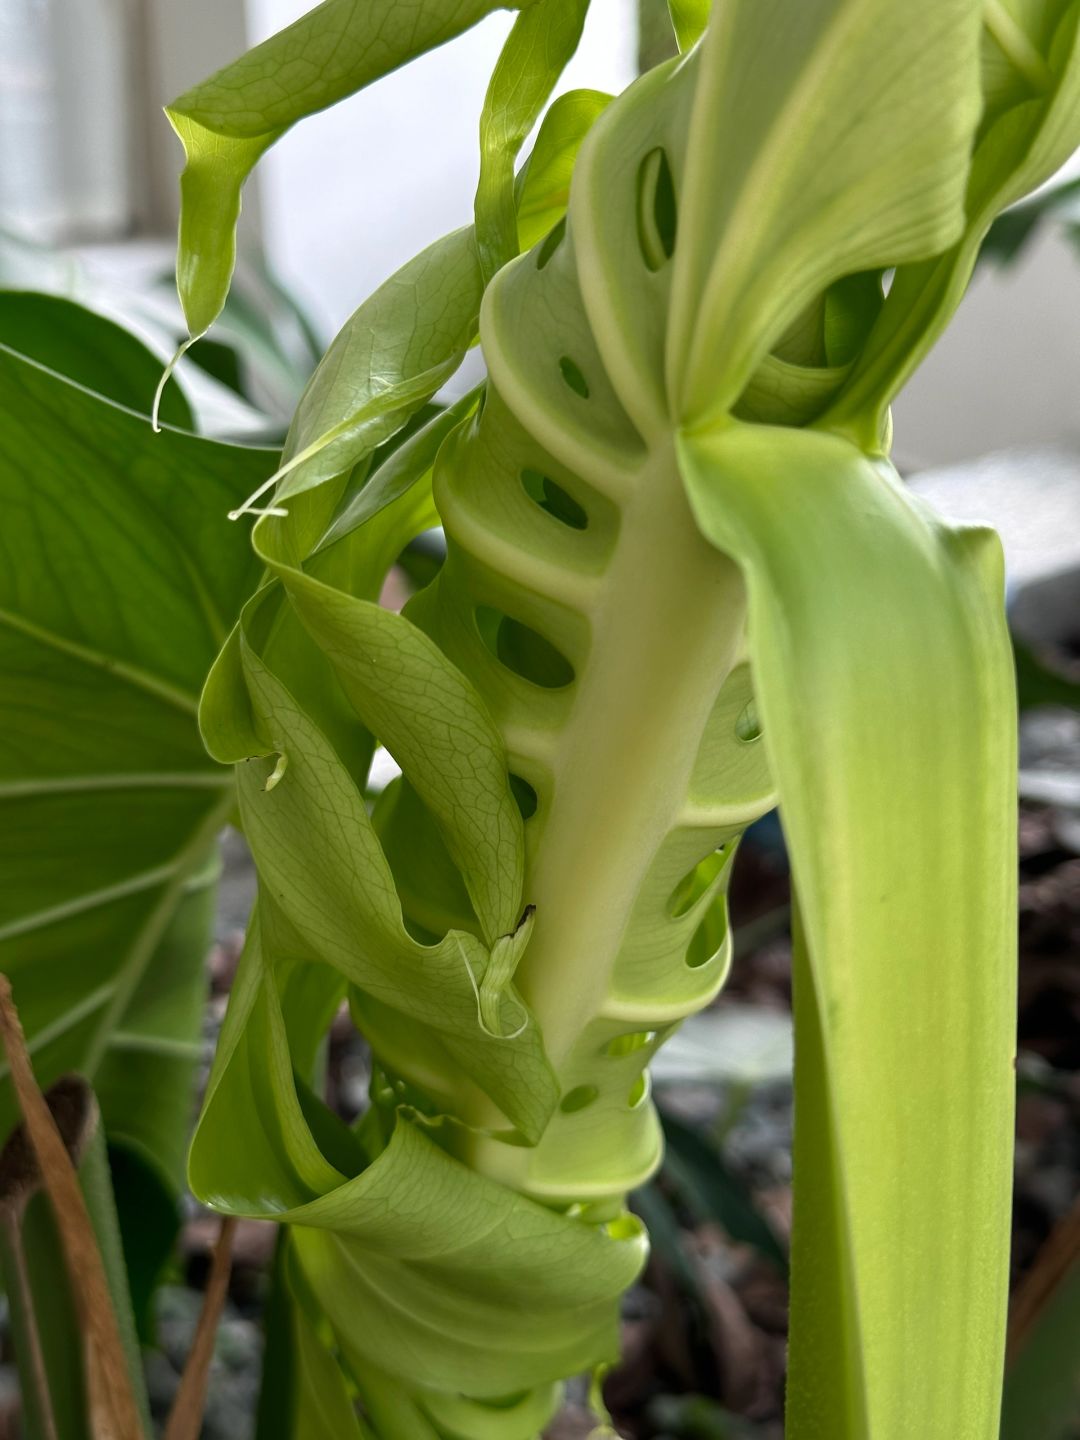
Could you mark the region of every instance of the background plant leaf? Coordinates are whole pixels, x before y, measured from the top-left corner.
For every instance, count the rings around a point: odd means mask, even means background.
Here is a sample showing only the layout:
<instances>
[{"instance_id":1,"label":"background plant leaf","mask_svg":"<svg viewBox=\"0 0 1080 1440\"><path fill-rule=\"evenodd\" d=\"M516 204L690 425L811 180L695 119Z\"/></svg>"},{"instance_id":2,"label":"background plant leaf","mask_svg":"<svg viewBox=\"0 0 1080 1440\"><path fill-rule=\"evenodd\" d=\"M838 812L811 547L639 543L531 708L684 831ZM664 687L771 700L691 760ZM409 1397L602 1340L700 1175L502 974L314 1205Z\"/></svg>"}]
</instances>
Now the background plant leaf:
<instances>
[{"instance_id":1,"label":"background plant leaf","mask_svg":"<svg viewBox=\"0 0 1080 1440\"><path fill-rule=\"evenodd\" d=\"M142 343L117 324L62 296L23 291L0 290L0 343L96 393L141 414L149 415L161 368ZM192 410L175 380L166 387L161 400L160 415L164 423L188 430L194 429Z\"/></svg>"},{"instance_id":2,"label":"background plant leaf","mask_svg":"<svg viewBox=\"0 0 1080 1440\"><path fill-rule=\"evenodd\" d=\"M745 1186L728 1167L718 1147L709 1143L703 1135L667 1110L660 1110L665 1138L665 1172L699 1222L714 1221L720 1224L733 1242L749 1244L786 1274L788 1266L787 1255L772 1226Z\"/></svg>"},{"instance_id":3,"label":"background plant leaf","mask_svg":"<svg viewBox=\"0 0 1080 1440\"><path fill-rule=\"evenodd\" d=\"M1074 1264L1051 1295L1007 1370L1002 1411L1001 1440L1026 1440L1032 1436L1042 1440L1068 1440L1080 1422L1080 1374L1075 1359L1080 1350L1080 1265Z\"/></svg>"},{"instance_id":4,"label":"background plant leaf","mask_svg":"<svg viewBox=\"0 0 1080 1440\"><path fill-rule=\"evenodd\" d=\"M203 675L259 571L244 537L223 516L270 458L167 429L156 438L145 419L0 346L0 503L5 517L0 584L0 833L6 882L0 902L0 968L12 978L38 1076L46 1086L68 1069L83 1072L98 1085L109 1142L136 1148L174 1193L182 1174L183 1147L205 990L204 961L213 913L214 839L232 809L231 779L205 756L194 717ZM89 315L77 323L90 336L98 325L106 355L114 327ZM159 368L144 350L140 395ZM0 1101L0 1128L9 1129L15 1113L8 1095Z\"/></svg>"}]
</instances>

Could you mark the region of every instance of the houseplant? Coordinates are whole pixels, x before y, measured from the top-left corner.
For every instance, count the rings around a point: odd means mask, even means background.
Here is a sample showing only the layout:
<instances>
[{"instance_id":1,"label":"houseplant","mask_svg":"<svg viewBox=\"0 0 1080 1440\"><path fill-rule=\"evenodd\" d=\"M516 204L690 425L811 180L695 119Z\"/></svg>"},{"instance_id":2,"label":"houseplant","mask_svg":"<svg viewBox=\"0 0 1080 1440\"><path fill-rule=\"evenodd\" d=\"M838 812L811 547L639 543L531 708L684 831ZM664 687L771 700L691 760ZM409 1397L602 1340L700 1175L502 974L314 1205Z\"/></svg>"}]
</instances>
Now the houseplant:
<instances>
[{"instance_id":1,"label":"houseplant","mask_svg":"<svg viewBox=\"0 0 1080 1440\"><path fill-rule=\"evenodd\" d=\"M778 800L797 887L795 1208L788 1434L837 1438L996 1435L1007 1263L1013 1031L1014 707L998 544L988 531L954 528L909 496L889 463L889 402L949 321L992 217L1054 172L1080 140L1077 5L869 0L671 6L682 52L615 99L574 91L555 102L518 174L513 165L579 36L585 4L538 0L521 8L484 102L475 225L437 242L378 290L338 335L299 404L281 465L232 514L257 516L251 542L263 574L213 666L199 718L210 755L235 767L240 821L259 868L260 894L190 1158L191 1188L220 1211L281 1221L296 1376L289 1402L297 1433L524 1440L547 1423L564 1376L614 1359L618 1297L640 1269L646 1240L623 1201L660 1158L646 1063L680 1020L716 995L731 959L724 896L738 835ZM472 24L495 5L331 0L168 108L187 153L177 277L192 336L209 329L227 294L241 184L262 152L292 124ZM320 1041L344 1000L376 1058L371 1107L358 1129L344 1126L319 1099ZM399 616L376 604L385 573L412 536L441 522L448 562ZM426 423L413 422L479 337L488 380ZM378 743L403 770L369 813L366 779Z\"/></svg>"}]
</instances>

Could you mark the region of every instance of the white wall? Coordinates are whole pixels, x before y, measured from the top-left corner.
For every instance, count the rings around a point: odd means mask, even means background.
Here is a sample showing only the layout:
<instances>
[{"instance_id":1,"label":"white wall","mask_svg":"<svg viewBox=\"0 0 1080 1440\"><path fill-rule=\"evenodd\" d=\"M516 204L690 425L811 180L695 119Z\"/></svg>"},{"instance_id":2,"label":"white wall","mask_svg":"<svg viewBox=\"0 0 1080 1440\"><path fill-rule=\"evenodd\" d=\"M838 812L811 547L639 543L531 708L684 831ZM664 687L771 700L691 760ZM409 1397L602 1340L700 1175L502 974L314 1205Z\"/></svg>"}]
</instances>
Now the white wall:
<instances>
[{"instance_id":1,"label":"white wall","mask_svg":"<svg viewBox=\"0 0 1080 1440\"><path fill-rule=\"evenodd\" d=\"M1080 442L1080 247L1067 245L1059 235L1050 233L1033 244L1021 263L1005 270L987 266L979 271L950 328L894 406L896 455L909 470L963 460L1006 447L1054 441Z\"/></svg>"}]
</instances>

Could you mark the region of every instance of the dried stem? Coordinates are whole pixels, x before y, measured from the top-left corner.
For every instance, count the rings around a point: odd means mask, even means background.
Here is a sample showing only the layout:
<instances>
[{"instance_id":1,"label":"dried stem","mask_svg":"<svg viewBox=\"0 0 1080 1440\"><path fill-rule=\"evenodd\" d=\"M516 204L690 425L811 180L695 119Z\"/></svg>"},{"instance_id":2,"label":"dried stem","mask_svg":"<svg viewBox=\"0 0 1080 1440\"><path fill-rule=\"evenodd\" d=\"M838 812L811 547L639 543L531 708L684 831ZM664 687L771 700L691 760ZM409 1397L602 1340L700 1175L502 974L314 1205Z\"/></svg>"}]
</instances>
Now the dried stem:
<instances>
[{"instance_id":1,"label":"dried stem","mask_svg":"<svg viewBox=\"0 0 1080 1440\"><path fill-rule=\"evenodd\" d=\"M200 1315L193 1343L169 1417L163 1440L197 1440L200 1433L216 1333L227 1293L231 1266L232 1245L236 1222L232 1217L222 1218Z\"/></svg>"},{"instance_id":2,"label":"dried stem","mask_svg":"<svg viewBox=\"0 0 1080 1440\"><path fill-rule=\"evenodd\" d=\"M126 1358L99 1248L75 1169L52 1114L36 1082L8 978L0 974L0 1032L24 1123L54 1215L85 1340L88 1400L92 1432L96 1440L146 1440L128 1372Z\"/></svg>"}]
</instances>

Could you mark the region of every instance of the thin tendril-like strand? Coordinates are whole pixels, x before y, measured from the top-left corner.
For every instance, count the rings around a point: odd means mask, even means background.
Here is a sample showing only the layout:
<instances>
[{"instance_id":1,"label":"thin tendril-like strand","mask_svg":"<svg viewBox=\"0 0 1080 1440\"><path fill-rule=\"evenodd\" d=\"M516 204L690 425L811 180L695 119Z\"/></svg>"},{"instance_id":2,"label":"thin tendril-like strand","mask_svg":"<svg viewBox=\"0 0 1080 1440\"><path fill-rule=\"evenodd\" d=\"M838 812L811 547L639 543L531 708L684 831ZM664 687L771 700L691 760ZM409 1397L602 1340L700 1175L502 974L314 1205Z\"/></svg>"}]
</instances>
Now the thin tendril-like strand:
<instances>
[{"instance_id":1,"label":"thin tendril-like strand","mask_svg":"<svg viewBox=\"0 0 1080 1440\"><path fill-rule=\"evenodd\" d=\"M153 400L151 414L151 424L154 434L161 432L161 426L159 417L160 407L165 387L172 376L179 362L184 355L200 336L189 336L178 347L166 365L156 388Z\"/></svg>"}]
</instances>

